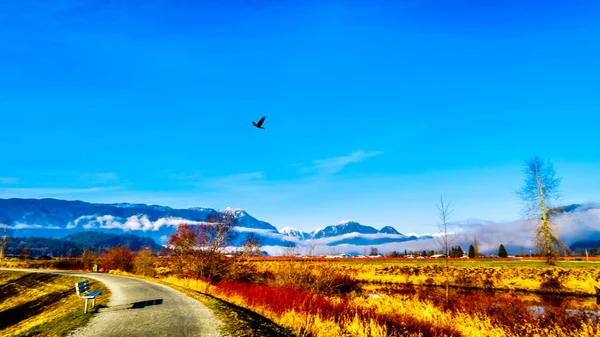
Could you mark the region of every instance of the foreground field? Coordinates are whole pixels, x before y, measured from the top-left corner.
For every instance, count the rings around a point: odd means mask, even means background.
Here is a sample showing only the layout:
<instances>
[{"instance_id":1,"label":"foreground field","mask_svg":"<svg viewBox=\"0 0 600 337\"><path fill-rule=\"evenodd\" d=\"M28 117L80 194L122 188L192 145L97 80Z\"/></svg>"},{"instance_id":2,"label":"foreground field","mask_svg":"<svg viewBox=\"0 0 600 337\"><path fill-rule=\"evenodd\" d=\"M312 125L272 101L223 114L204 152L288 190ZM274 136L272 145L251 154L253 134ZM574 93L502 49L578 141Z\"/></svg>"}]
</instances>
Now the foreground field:
<instances>
[{"instance_id":1,"label":"foreground field","mask_svg":"<svg viewBox=\"0 0 600 337\"><path fill-rule=\"evenodd\" d=\"M595 295L595 287L600 287L600 271L597 262L565 261L562 265L550 267L538 261L464 261L453 261L446 271L443 261L414 261L382 259L315 260L299 259L257 259L237 262L235 272L217 282L181 274L177 270L176 259L151 259L149 274L172 286L215 297L264 316L288 331L299 336L535 336L600 336L599 314L600 302ZM451 285L447 300L443 285L447 279Z\"/></svg>"},{"instance_id":2,"label":"foreground field","mask_svg":"<svg viewBox=\"0 0 600 337\"><path fill-rule=\"evenodd\" d=\"M93 315L83 313L83 300L76 295L74 288L74 283L84 280L80 277L62 276L49 274L27 273L12 271L0 271L0 322L0 336L63 336L72 330L85 324ZM103 294L96 300L97 308L107 302L110 295L109 291L98 282L90 280L91 288L102 290Z\"/></svg>"},{"instance_id":3,"label":"foreground field","mask_svg":"<svg viewBox=\"0 0 600 337\"><path fill-rule=\"evenodd\" d=\"M594 297L584 300L563 298L565 294L592 295L600 273L600 269L593 267L548 267L541 265L526 265L452 264L448 276L453 288L447 301L442 286L446 278L445 270L440 263L399 263L392 261L253 261L246 264L243 279L213 283L195 278L186 278L173 274L165 261L155 264L163 281L211 295L254 311L301 336L600 336L597 313L600 308ZM527 294L516 293L514 289L544 294L544 302Z\"/></svg>"}]
</instances>

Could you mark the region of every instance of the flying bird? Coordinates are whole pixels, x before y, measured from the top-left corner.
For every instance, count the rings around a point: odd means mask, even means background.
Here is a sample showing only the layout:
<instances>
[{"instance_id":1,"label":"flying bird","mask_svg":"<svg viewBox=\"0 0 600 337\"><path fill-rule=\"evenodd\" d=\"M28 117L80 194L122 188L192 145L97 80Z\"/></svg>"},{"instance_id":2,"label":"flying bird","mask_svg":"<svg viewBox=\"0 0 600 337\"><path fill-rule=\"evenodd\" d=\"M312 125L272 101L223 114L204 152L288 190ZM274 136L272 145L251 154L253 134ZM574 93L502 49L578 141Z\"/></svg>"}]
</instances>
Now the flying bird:
<instances>
[{"instance_id":1,"label":"flying bird","mask_svg":"<svg viewBox=\"0 0 600 337\"><path fill-rule=\"evenodd\" d=\"M263 125L261 124L263 124L266 117L262 117L258 122L259 123L252 122L253 125L258 128L263 129L265 128L261 126Z\"/></svg>"}]
</instances>

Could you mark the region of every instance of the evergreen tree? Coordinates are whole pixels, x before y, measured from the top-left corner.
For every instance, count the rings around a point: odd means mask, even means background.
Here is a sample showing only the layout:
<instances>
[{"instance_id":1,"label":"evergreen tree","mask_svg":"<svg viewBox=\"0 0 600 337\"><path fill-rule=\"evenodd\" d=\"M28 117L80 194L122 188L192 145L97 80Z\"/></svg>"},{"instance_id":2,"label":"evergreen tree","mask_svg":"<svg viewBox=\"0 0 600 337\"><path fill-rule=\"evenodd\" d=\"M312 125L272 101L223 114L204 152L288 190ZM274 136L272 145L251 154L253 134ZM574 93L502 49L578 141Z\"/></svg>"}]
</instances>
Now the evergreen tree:
<instances>
[{"instance_id":1,"label":"evergreen tree","mask_svg":"<svg viewBox=\"0 0 600 337\"><path fill-rule=\"evenodd\" d=\"M498 251L498 257L502 258L506 258L508 255L506 250L502 243L501 244Z\"/></svg>"},{"instance_id":2,"label":"evergreen tree","mask_svg":"<svg viewBox=\"0 0 600 337\"><path fill-rule=\"evenodd\" d=\"M455 247L453 247L450 249L450 253L449 253L451 258L459 258L463 256L464 254L462 248L459 246Z\"/></svg>"},{"instance_id":3,"label":"evergreen tree","mask_svg":"<svg viewBox=\"0 0 600 337\"><path fill-rule=\"evenodd\" d=\"M470 245L468 255L469 258L475 258L475 249L473 245Z\"/></svg>"}]
</instances>

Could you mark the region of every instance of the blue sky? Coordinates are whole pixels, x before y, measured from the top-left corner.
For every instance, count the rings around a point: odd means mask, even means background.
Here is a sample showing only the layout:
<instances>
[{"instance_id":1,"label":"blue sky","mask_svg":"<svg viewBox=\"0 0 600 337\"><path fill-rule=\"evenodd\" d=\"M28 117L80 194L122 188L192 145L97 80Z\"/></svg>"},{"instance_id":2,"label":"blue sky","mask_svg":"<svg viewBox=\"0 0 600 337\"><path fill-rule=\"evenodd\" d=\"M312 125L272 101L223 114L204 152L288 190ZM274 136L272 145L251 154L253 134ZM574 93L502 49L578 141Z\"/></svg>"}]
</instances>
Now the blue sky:
<instances>
[{"instance_id":1,"label":"blue sky","mask_svg":"<svg viewBox=\"0 0 600 337\"><path fill-rule=\"evenodd\" d=\"M140 202L182 207L237 207L280 228L287 226L310 230L350 219L376 227L392 225L404 232L425 232L436 227L435 206L441 195L453 205L454 219L479 218L497 221L519 219L521 207L514 193L522 181L521 167L524 160L534 154L552 160L562 180L563 203L600 201L599 97L600 59L600 1L343 1L264 1L258 2L178 1L20 1L0 3L0 149L0 197L50 197L98 202ZM265 130L257 130L250 123L266 115Z\"/></svg>"}]
</instances>

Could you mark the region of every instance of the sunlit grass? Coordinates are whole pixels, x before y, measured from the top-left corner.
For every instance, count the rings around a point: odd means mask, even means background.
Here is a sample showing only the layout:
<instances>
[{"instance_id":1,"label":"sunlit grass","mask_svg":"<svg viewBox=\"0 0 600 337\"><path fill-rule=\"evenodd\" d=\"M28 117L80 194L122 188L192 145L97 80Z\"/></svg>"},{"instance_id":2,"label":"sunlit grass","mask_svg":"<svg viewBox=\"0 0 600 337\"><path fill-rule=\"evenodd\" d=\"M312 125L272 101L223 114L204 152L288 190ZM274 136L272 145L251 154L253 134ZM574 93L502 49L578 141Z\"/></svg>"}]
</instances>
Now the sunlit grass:
<instances>
[{"instance_id":1,"label":"sunlit grass","mask_svg":"<svg viewBox=\"0 0 600 337\"><path fill-rule=\"evenodd\" d=\"M74 286L76 282L83 281L82 277L77 277L39 273L28 273L12 271L0 271L0 324L0 336L64 336L70 331L85 324L93 315L94 309L87 314L83 313L83 300L76 295ZM101 283L90 279L90 285L92 289L104 292L96 300L97 307L106 304L111 293Z\"/></svg>"},{"instance_id":2,"label":"sunlit grass","mask_svg":"<svg viewBox=\"0 0 600 337\"><path fill-rule=\"evenodd\" d=\"M536 261L506 265L507 262L494 265L476 262L454 263L449 264L449 282L452 287L504 290L509 291L546 292L583 295L595 295L595 286L600 286L600 282L596 281L600 276L600 268L587 266L570 267L544 265ZM315 269L319 266L324 266L351 275L353 279L365 283L406 284L415 285L442 286L445 282L445 266L442 261L435 263L403 263L389 262L373 263L363 260L359 262L349 260L334 262L273 261L267 262L252 262L257 266L259 271L272 273L276 275L298 266ZM560 285L560 287L551 287L551 285Z\"/></svg>"}]
</instances>

